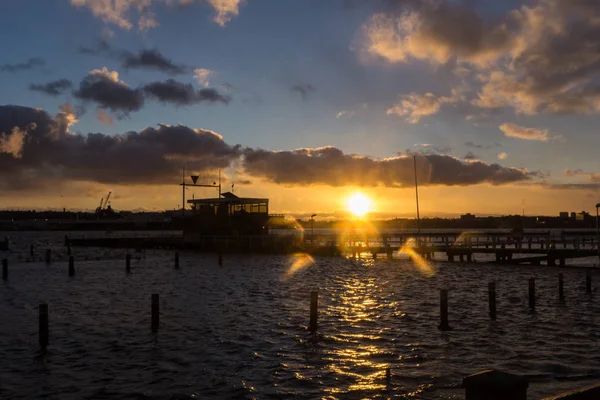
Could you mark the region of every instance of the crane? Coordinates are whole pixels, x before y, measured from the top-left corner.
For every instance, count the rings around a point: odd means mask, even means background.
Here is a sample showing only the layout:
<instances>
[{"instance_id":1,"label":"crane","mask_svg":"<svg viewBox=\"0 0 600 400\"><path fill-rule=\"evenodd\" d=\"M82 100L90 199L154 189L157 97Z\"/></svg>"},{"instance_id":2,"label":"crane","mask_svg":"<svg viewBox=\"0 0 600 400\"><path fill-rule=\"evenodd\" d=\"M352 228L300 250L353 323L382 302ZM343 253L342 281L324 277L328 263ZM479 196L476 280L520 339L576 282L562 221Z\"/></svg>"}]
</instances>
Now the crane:
<instances>
[{"instance_id":1,"label":"crane","mask_svg":"<svg viewBox=\"0 0 600 400\"><path fill-rule=\"evenodd\" d=\"M107 197L106 195L106 200L104 204L104 208L105 210L108 205L109 207L109 200L111 196L112 192L113 191L109 191Z\"/></svg>"}]
</instances>

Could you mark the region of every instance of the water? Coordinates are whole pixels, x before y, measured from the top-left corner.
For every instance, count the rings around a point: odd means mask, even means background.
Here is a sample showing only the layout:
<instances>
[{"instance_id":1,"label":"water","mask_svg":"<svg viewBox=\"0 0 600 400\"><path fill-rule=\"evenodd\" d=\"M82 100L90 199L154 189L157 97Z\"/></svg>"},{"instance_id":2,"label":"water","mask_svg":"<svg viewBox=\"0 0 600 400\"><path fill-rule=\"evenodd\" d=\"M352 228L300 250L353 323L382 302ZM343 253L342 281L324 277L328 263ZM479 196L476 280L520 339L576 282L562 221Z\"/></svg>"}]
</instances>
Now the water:
<instances>
[{"instance_id":1,"label":"water","mask_svg":"<svg viewBox=\"0 0 600 400\"><path fill-rule=\"evenodd\" d=\"M526 376L531 380L529 392L533 399L600 381L600 326L598 293L585 294L585 270L569 268L432 263L434 275L427 277L407 260L351 260L339 258L316 258L314 265L303 267L306 257L225 255L222 268L213 254L180 253L180 270L173 269L174 252L156 250L133 256L131 275L125 275L124 250L72 248L76 260L76 277L69 278L62 233L12 233L13 252L0 254L10 260L9 282L0 282L0 399L62 399L307 398L356 399L371 398L463 399L464 393L459 387L463 377L490 367ZM45 352L38 347L37 306L47 300L50 310L50 345ZM319 334L314 336L307 331L310 291L317 289L320 294ZM439 332L439 288L448 288L451 332ZM492 323L487 316L487 282L495 279L498 293L498 321ZM161 319L157 336L150 331L150 294L160 293ZM527 309L527 279L535 276L538 300L535 314ZM566 303L558 302L557 272L564 272ZM48 245L53 247L55 261L50 267L39 261ZM389 366L395 370L391 385L385 385L385 370ZM29 258L29 243L36 243L36 261ZM594 270L593 285L598 288L600 274Z\"/></svg>"}]
</instances>

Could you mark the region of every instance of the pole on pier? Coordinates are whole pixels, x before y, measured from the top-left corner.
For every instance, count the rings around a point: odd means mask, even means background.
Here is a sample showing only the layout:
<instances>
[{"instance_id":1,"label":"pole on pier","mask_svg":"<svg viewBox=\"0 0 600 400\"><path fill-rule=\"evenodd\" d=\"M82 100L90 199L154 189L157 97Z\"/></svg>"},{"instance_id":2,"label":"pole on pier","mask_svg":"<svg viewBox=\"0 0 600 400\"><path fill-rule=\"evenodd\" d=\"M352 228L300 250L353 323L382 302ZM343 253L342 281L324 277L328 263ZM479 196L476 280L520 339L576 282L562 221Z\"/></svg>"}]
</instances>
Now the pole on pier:
<instances>
[{"instance_id":1,"label":"pole on pier","mask_svg":"<svg viewBox=\"0 0 600 400\"><path fill-rule=\"evenodd\" d=\"M46 264L50 264L51 262L51 249L46 249L46 251L45 260Z\"/></svg>"},{"instance_id":2,"label":"pole on pier","mask_svg":"<svg viewBox=\"0 0 600 400\"><path fill-rule=\"evenodd\" d=\"M131 272L131 256L132 255L128 254L126 256L126 272L129 273Z\"/></svg>"},{"instance_id":3,"label":"pole on pier","mask_svg":"<svg viewBox=\"0 0 600 400\"><path fill-rule=\"evenodd\" d=\"M179 268L179 254L177 251L175 254L175 268Z\"/></svg>"},{"instance_id":4,"label":"pole on pier","mask_svg":"<svg viewBox=\"0 0 600 400\"><path fill-rule=\"evenodd\" d=\"M492 320L496 320L496 286L495 282L489 282L488 287L489 309L489 313L490 317Z\"/></svg>"},{"instance_id":5,"label":"pole on pier","mask_svg":"<svg viewBox=\"0 0 600 400\"><path fill-rule=\"evenodd\" d=\"M75 275L74 258L75 257L71 256L69 258L69 264L68 273L70 277L74 276Z\"/></svg>"},{"instance_id":6,"label":"pole on pier","mask_svg":"<svg viewBox=\"0 0 600 400\"><path fill-rule=\"evenodd\" d=\"M39 306L39 342L40 346L45 347L49 344L49 320L48 303L41 303Z\"/></svg>"},{"instance_id":7,"label":"pole on pier","mask_svg":"<svg viewBox=\"0 0 600 400\"><path fill-rule=\"evenodd\" d=\"M159 294L152 294L151 299L151 328L153 332L154 332L158 331L159 325Z\"/></svg>"},{"instance_id":8,"label":"pole on pier","mask_svg":"<svg viewBox=\"0 0 600 400\"><path fill-rule=\"evenodd\" d=\"M71 247L70 242L67 246L67 255L71 255Z\"/></svg>"},{"instance_id":9,"label":"pole on pier","mask_svg":"<svg viewBox=\"0 0 600 400\"><path fill-rule=\"evenodd\" d=\"M34 248L33 244L31 245L30 246L30 256L34 256Z\"/></svg>"},{"instance_id":10,"label":"pole on pier","mask_svg":"<svg viewBox=\"0 0 600 400\"><path fill-rule=\"evenodd\" d=\"M560 301L564 301L564 284L563 273L559 273L559 299Z\"/></svg>"},{"instance_id":11,"label":"pole on pier","mask_svg":"<svg viewBox=\"0 0 600 400\"><path fill-rule=\"evenodd\" d=\"M309 330L313 333L317 331L318 327L318 291L311 291L310 296L310 313Z\"/></svg>"},{"instance_id":12,"label":"pole on pier","mask_svg":"<svg viewBox=\"0 0 600 400\"><path fill-rule=\"evenodd\" d=\"M6 281L7 279L8 281L8 261L7 259L3 259L2 262L2 279Z\"/></svg>"},{"instance_id":13,"label":"pole on pier","mask_svg":"<svg viewBox=\"0 0 600 400\"><path fill-rule=\"evenodd\" d=\"M417 170L416 155L413 156L414 166L415 187L416 199L417 223L417 247L420 247L420 221L419 204L418 191Z\"/></svg>"},{"instance_id":14,"label":"pole on pier","mask_svg":"<svg viewBox=\"0 0 600 400\"><path fill-rule=\"evenodd\" d=\"M586 291L587 293L591 293L592 291L592 281L591 272L589 271L587 271L586 276Z\"/></svg>"},{"instance_id":15,"label":"pole on pier","mask_svg":"<svg viewBox=\"0 0 600 400\"><path fill-rule=\"evenodd\" d=\"M448 321L448 289L440 289L440 324L437 329L444 331L451 330Z\"/></svg>"},{"instance_id":16,"label":"pole on pier","mask_svg":"<svg viewBox=\"0 0 600 400\"><path fill-rule=\"evenodd\" d=\"M536 309L535 308L535 278L530 278L529 281L529 307L532 310Z\"/></svg>"}]
</instances>

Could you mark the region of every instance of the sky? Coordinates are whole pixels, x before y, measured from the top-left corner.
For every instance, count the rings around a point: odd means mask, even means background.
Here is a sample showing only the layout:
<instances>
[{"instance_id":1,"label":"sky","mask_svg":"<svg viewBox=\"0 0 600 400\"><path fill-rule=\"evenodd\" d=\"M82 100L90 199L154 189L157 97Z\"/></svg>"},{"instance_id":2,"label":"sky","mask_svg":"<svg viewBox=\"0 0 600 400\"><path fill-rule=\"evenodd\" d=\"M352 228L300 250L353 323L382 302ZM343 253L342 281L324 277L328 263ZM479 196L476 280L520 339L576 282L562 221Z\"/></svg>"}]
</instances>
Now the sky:
<instances>
[{"instance_id":1,"label":"sky","mask_svg":"<svg viewBox=\"0 0 600 400\"><path fill-rule=\"evenodd\" d=\"M599 122L600 102L600 4L595 0L327 0L21 0L1 2L0 24L0 207L24 209L94 209L106 193L112 190L112 206L118 210L157 210L181 208L181 173L199 175L202 183L214 183L221 169L224 188L244 197L270 197L270 211L298 216L309 215L330 216L347 207L347 198L358 191L372 199L371 210L382 217L415 215L414 162L415 155L421 215L502 214L554 215L561 211L593 211L600 200ZM186 197L213 197L215 189L188 189Z\"/></svg>"}]
</instances>

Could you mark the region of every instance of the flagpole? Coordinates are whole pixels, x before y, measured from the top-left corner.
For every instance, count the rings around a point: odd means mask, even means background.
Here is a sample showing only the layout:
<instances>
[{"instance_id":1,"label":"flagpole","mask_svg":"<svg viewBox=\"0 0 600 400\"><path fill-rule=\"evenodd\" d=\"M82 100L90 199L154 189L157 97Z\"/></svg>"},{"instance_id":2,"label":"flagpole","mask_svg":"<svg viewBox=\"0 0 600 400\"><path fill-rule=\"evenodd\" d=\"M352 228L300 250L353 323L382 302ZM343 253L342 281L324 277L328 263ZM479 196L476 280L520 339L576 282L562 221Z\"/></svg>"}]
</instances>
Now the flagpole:
<instances>
[{"instance_id":1,"label":"flagpole","mask_svg":"<svg viewBox=\"0 0 600 400\"><path fill-rule=\"evenodd\" d=\"M417 236L419 239L420 233L420 219L419 206L418 187L417 174L416 155L413 156L414 164L414 177L415 181L416 201L417 221ZM417 245L419 245L419 242L417 238Z\"/></svg>"},{"instance_id":2,"label":"flagpole","mask_svg":"<svg viewBox=\"0 0 600 400\"><path fill-rule=\"evenodd\" d=\"M186 187L185 182L185 165L183 166L182 175L182 217L185 217L185 191Z\"/></svg>"}]
</instances>

